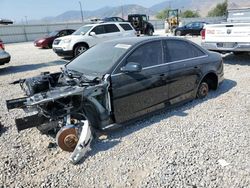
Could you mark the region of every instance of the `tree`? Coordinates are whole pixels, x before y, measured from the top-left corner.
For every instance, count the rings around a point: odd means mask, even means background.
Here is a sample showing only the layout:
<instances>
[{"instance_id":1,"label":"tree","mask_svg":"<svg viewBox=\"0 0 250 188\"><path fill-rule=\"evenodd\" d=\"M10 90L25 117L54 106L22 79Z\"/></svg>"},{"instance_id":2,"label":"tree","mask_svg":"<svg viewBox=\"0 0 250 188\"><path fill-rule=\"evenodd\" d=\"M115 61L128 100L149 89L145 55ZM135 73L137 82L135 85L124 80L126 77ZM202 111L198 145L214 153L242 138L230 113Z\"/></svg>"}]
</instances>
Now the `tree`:
<instances>
[{"instance_id":1,"label":"tree","mask_svg":"<svg viewBox=\"0 0 250 188\"><path fill-rule=\"evenodd\" d=\"M183 12L180 14L180 17L187 18L200 17L199 13L197 11L187 10Z\"/></svg>"},{"instance_id":2,"label":"tree","mask_svg":"<svg viewBox=\"0 0 250 188\"><path fill-rule=\"evenodd\" d=\"M218 3L215 8L214 8L208 12L208 17L213 17L222 16L226 15L228 6L228 0L226 0L222 3Z\"/></svg>"},{"instance_id":3,"label":"tree","mask_svg":"<svg viewBox=\"0 0 250 188\"><path fill-rule=\"evenodd\" d=\"M165 8L165 9L161 11L156 14L156 18L159 19L165 20L166 19L168 14L169 8Z\"/></svg>"}]
</instances>

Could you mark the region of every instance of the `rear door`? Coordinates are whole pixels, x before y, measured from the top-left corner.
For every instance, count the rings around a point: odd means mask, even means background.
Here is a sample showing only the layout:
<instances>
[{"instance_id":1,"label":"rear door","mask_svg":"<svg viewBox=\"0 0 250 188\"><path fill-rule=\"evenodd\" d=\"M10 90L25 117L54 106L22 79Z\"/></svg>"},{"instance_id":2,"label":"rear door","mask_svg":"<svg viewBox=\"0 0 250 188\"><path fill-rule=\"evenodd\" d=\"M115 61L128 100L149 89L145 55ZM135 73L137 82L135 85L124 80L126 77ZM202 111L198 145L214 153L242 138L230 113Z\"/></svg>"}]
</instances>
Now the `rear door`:
<instances>
[{"instance_id":1,"label":"rear door","mask_svg":"<svg viewBox=\"0 0 250 188\"><path fill-rule=\"evenodd\" d=\"M163 64L163 59L162 42L160 39L159 41L149 42L140 46L131 53L120 65L115 73L111 75L113 109L116 121L118 123L124 122L160 108L163 108L165 104L164 103L168 98L168 87L167 83L168 69L168 65ZM124 73L120 72L120 68L124 66L130 62L136 62L141 64L143 68L141 72L137 73Z\"/></svg>"},{"instance_id":2,"label":"rear door","mask_svg":"<svg viewBox=\"0 0 250 188\"><path fill-rule=\"evenodd\" d=\"M106 35L105 33L105 38L106 40L110 40L116 38L122 37L122 34L120 30L116 24L106 24L105 26L104 24L105 31Z\"/></svg>"},{"instance_id":3,"label":"rear door","mask_svg":"<svg viewBox=\"0 0 250 188\"><path fill-rule=\"evenodd\" d=\"M188 42L176 39L167 39L164 43L164 48L166 56L165 61L167 61L169 66L169 95L170 103L173 104L192 97L199 81L201 77L201 68L202 58L208 57L205 53L195 46Z\"/></svg>"}]
</instances>

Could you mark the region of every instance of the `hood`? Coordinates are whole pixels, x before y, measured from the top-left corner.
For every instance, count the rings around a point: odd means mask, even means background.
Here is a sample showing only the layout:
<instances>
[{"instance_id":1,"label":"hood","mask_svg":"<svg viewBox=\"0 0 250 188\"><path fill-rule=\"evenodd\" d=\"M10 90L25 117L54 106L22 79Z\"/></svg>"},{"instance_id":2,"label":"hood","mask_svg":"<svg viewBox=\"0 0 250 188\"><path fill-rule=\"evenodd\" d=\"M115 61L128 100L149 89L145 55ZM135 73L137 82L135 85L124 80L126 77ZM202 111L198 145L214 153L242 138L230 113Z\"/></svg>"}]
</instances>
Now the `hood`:
<instances>
[{"instance_id":1,"label":"hood","mask_svg":"<svg viewBox=\"0 0 250 188\"><path fill-rule=\"evenodd\" d=\"M69 35L67 36L57 38L58 40L71 39L72 40L81 38L81 39L89 35Z\"/></svg>"},{"instance_id":2,"label":"hood","mask_svg":"<svg viewBox=\"0 0 250 188\"><path fill-rule=\"evenodd\" d=\"M56 38L54 36L52 37L44 37L36 39L35 41L44 40L48 40Z\"/></svg>"}]
</instances>

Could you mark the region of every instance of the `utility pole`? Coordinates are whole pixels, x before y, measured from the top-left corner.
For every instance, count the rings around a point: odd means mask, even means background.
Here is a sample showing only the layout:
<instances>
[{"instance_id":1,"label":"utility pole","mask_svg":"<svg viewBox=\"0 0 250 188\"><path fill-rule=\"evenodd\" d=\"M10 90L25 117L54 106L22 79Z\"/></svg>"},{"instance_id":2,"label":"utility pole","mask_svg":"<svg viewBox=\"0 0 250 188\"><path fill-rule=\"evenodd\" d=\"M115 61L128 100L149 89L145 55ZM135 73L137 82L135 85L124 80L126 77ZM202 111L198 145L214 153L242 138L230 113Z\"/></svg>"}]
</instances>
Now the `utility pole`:
<instances>
[{"instance_id":1,"label":"utility pole","mask_svg":"<svg viewBox=\"0 0 250 188\"><path fill-rule=\"evenodd\" d=\"M83 14L82 5L80 1L79 2L81 14L82 24L84 21Z\"/></svg>"},{"instance_id":2,"label":"utility pole","mask_svg":"<svg viewBox=\"0 0 250 188\"><path fill-rule=\"evenodd\" d=\"M124 20L124 10L123 1L121 0L121 9L122 17Z\"/></svg>"},{"instance_id":3,"label":"utility pole","mask_svg":"<svg viewBox=\"0 0 250 188\"><path fill-rule=\"evenodd\" d=\"M28 25L28 23L27 16L25 16L26 25Z\"/></svg>"}]
</instances>

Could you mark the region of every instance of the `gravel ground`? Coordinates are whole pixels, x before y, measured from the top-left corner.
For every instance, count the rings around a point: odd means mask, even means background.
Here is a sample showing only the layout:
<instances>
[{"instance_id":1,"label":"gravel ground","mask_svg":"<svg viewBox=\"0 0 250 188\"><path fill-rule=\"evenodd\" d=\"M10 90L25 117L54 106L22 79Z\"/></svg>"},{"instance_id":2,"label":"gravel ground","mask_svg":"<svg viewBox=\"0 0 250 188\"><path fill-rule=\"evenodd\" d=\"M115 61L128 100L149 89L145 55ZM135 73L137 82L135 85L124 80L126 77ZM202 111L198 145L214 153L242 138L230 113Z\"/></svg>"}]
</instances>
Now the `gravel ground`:
<instances>
[{"instance_id":1,"label":"gravel ground","mask_svg":"<svg viewBox=\"0 0 250 188\"><path fill-rule=\"evenodd\" d=\"M69 163L69 153L63 152L57 147L48 148L49 143L55 141L51 138L40 134L35 128L18 133L14 124L14 117L24 113L18 110L7 112L4 100L22 96L19 86L10 86L8 83L17 79L33 76L43 71L56 71L66 62L59 58L50 50L45 50L34 48L32 43L6 44L6 50L12 54L11 64L0 67L0 83L1 89L0 108L1 124L5 127L1 127L0 138L0 167L1 171L0 182L0 187L106 187L226 187L250 187L250 75L250 55L239 56L229 55L225 56L225 81L217 91L211 92L205 100L196 100L178 108L163 111L153 116L108 133L108 138L104 140L93 141L92 148L84 162L75 166Z\"/></svg>"}]
</instances>

